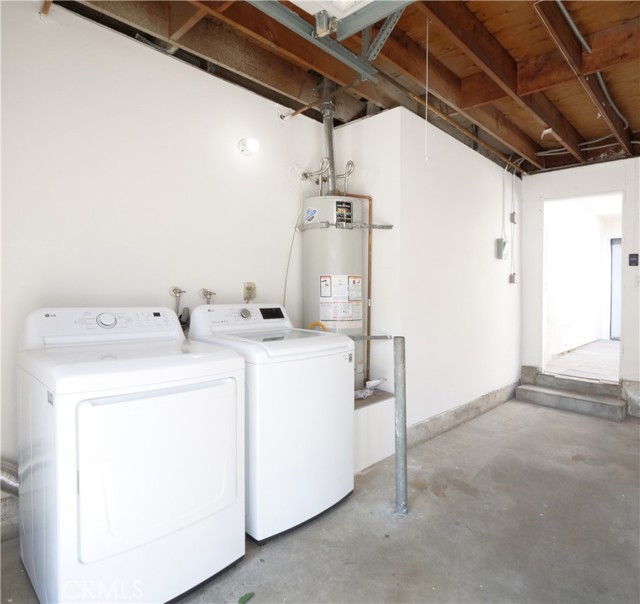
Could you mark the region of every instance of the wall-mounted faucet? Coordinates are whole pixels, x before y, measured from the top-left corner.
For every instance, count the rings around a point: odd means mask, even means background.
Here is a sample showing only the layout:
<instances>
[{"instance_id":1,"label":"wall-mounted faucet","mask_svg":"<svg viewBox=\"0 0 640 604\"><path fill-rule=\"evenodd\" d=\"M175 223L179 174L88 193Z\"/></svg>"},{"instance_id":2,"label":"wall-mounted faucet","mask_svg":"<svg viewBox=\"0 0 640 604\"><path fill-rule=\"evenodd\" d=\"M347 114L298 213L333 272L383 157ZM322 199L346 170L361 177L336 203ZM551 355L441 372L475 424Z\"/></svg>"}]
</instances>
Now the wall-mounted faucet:
<instances>
[{"instance_id":1,"label":"wall-mounted faucet","mask_svg":"<svg viewBox=\"0 0 640 604\"><path fill-rule=\"evenodd\" d=\"M207 303L207 304L211 304L211 297L217 295L213 292L205 288L202 288L199 293L202 298L206 299Z\"/></svg>"}]
</instances>

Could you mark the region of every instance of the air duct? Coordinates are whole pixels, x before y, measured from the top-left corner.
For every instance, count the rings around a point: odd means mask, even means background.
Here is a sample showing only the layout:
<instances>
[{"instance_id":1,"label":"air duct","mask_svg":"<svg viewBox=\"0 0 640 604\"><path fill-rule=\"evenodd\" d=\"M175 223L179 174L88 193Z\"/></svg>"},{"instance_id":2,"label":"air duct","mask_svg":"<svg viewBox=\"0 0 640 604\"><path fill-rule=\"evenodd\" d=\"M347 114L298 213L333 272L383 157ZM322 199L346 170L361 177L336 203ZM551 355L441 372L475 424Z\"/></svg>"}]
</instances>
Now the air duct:
<instances>
[{"instance_id":1,"label":"air duct","mask_svg":"<svg viewBox=\"0 0 640 604\"><path fill-rule=\"evenodd\" d=\"M19 494L19 488L18 469L16 465L3 459L1 465L0 484L1 490L16 496Z\"/></svg>"}]
</instances>

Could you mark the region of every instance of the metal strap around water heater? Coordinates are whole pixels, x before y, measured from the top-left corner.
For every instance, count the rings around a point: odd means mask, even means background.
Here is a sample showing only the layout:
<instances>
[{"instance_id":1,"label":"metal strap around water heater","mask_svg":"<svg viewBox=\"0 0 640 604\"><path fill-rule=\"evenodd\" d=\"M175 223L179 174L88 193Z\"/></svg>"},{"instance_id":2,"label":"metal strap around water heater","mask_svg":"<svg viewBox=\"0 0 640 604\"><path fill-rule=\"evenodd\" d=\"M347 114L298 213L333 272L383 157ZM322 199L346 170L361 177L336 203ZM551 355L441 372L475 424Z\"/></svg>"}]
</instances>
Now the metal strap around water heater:
<instances>
[{"instance_id":1,"label":"metal strap around water heater","mask_svg":"<svg viewBox=\"0 0 640 604\"><path fill-rule=\"evenodd\" d=\"M364 223L344 223L340 222L338 223L326 221L315 223L307 224L297 227L297 230L302 232L313 229L323 229L332 227L340 229L352 230L361 229L371 230L378 229L389 230L393 228L393 225L383 225Z\"/></svg>"}]
</instances>

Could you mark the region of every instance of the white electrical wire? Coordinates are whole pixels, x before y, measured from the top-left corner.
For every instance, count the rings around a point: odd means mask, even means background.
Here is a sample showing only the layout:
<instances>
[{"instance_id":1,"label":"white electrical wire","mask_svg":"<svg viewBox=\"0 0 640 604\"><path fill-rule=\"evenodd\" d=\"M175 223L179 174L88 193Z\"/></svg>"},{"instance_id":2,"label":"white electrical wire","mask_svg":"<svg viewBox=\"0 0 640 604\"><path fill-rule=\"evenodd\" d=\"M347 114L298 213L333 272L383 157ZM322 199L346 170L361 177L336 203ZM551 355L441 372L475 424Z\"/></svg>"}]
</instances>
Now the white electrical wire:
<instances>
[{"instance_id":1,"label":"white electrical wire","mask_svg":"<svg viewBox=\"0 0 640 604\"><path fill-rule=\"evenodd\" d=\"M302 185L303 179L298 175L298 184L299 204L298 211L296 216L289 248L285 272L283 292L283 306L286 306L286 300L288 280L292 256L292 252L294 245L297 232L297 226L303 209L304 199L303 187ZM295 169L299 169L296 165Z\"/></svg>"}]
</instances>

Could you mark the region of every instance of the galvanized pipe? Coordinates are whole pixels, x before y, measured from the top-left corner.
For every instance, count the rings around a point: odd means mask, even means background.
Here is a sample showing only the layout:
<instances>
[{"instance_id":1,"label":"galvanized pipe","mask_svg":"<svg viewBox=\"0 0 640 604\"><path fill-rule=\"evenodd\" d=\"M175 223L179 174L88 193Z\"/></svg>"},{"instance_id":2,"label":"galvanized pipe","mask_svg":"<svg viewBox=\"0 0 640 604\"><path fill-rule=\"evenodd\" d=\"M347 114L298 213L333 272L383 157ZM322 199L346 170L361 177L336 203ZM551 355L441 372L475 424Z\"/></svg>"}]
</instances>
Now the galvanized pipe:
<instances>
[{"instance_id":1,"label":"galvanized pipe","mask_svg":"<svg viewBox=\"0 0 640 604\"><path fill-rule=\"evenodd\" d=\"M326 154L329 162L329 166L327 174L327 194L332 195L337 193L336 187L335 168L333 137L333 119L334 111L332 102L328 102L322 104L322 109Z\"/></svg>"},{"instance_id":2,"label":"galvanized pipe","mask_svg":"<svg viewBox=\"0 0 640 604\"><path fill-rule=\"evenodd\" d=\"M395 447L396 469L396 514L407 514L408 509L407 494L407 438L406 415L406 381L405 358L405 338L397 335L394 339L394 382L395 404Z\"/></svg>"},{"instance_id":3,"label":"galvanized pipe","mask_svg":"<svg viewBox=\"0 0 640 604\"><path fill-rule=\"evenodd\" d=\"M19 482L17 465L12 462L6 460L2 460L1 463L0 486L1 490L14 495L19 496Z\"/></svg>"},{"instance_id":4,"label":"galvanized pipe","mask_svg":"<svg viewBox=\"0 0 640 604\"><path fill-rule=\"evenodd\" d=\"M327 195L333 195L337 194L334 149L334 127L333 120L335 112L334 104L332 100L328 100L321 104L321 112L323 117L324 135L325 139L326 155L329 165L327 175ZM332 83L326 78L323 79L323 98L327 98L332 94L333 90Z\"/></svg>"}]
</instances>

